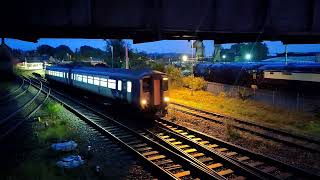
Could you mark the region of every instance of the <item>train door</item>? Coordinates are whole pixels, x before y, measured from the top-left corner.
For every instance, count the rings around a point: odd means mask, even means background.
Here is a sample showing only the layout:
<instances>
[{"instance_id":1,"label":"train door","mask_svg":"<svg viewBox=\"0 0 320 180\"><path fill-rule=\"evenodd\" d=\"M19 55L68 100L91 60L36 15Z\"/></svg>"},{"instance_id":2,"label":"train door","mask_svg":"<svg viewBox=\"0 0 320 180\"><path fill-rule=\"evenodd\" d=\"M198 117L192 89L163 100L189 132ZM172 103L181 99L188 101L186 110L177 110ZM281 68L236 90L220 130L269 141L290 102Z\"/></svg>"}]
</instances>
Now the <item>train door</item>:
<instances>
[{"instance_id":1,"label":"train door","mask_svg":"<svg viewBox=\"0 0 320 180\"><path fill-rule=\"evenodd\" d=\"M153 75L154 76L148 77L143 79L143 100L146 100L146 103L152 106L156 106L161 104L161 76L157 76ZM144 104L143 102L142 104Z\"/></svg>"},{"instance_id":2,"label":"train door","mask_svg":"<svg viewBox=\"0 0 320 180\"><path fill-rule=\"evenodd\" d=\"M161 96L160 89L161 91L160 84L160 79L154 79L153 82L153 100L154 104L152 105L160 105L161 103Z\"/></svg>"}]
</instances>

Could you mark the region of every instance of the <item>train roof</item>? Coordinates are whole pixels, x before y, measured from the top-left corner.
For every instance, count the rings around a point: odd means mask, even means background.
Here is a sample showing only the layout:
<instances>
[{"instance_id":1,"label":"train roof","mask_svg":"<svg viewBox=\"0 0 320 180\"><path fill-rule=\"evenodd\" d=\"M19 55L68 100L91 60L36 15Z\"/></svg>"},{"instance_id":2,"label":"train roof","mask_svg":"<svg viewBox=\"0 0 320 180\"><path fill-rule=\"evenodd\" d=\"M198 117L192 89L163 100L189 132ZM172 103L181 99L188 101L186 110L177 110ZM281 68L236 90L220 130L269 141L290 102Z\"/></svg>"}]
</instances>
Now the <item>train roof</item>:
<instances>
[{"instance_id":1,"label":"train roof","mask_svg":"<svg viewBox=\"0 0 320 180\"><path fill-rule=\"evenodd\" d=\"M320 63L313 63L309 62L311 63L291 63L285 64L281 63L271 64L265 65L259 68L259 70L268 71L287 71L296 72L313 73L320 73Z\"/></svg>"},{"instance_id":2,"label":"train roof","mask_svg":"<svg viewBox=\"0 0 320 180\"><path fill-rule=\"evenodd\" d=\"M206 62L208 63L201 63L197 64L197 68L211 68L230 69L256 69L261 66L265 64L261 63L212 63Z\"/></svg>"},{"instance_id":3,"label":"train roof","mask_svg":"<svg viewBox=\"0 0 320 180\"><path fill-rule=\"evenodd\" d=\"M159 74L163 75L166 74L162 72L149 69L137 70L126 69L120 68L115 68L95 67L73 67L72 70L72 72L79 73L83 73L95 75L115 76L118 77L134 79L139 79L145 76L153 74ZM70 69L70 67L62 66L58 66L52 67L51 65L50 69L54 70L61 70Z\"/></svg>"}]
</instances>

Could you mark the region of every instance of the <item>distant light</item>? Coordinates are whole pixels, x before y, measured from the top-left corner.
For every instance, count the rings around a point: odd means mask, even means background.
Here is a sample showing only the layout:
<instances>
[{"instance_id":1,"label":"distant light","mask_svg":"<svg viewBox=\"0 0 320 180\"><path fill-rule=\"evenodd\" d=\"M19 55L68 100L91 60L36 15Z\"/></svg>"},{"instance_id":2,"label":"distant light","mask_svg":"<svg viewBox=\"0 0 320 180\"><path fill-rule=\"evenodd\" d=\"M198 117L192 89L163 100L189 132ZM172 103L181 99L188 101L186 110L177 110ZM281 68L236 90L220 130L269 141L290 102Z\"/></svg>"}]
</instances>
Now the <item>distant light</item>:
<instances>
[{"instance_id":1,"label":"distant light","mask_svg":"<svg viewBox=\"0 0 320 180\"><path fill-rule=\"evenodd\" d=\"M143 99L142 101L141 99L141 104L144 105L148 104L147 103L147 100Z\"/></svg>"},{"instance_id":2,"label":"distant light","mask_svg":"<svg viewBox=\"0 0 320 180\"><path fill-rule=\"evenodd\" d=\"M222 58L225 59L226 59L226 55L222 55Z\"/></svg>"},{"instance_id":3,"label":"distant light","mask_svg":"<svg viewBox=\"0 0 320 180\"><path fill-rule=\"evenodd\" d=\"M248 53L245 55L245 59L250 60L252 57L252 55Z\"/></svg>"},{"instance_id":4,"label":"distant light","mask_svg":"<svg viewBox=\"0 0 320 180\"><path fill-rule=\"evenodd\" d=\"M187 61L188 60L188 56L187 55L183 55L182 58L183 61Z\"/></svg>"},{"instance_id":5,"label":"distant light","mask_svg":"<svg viewBox=\"0 0 320 180\"><path fill-rule=\"evenodd\" d=\"M169 79L166 77L163 78L164 82L165 81Z\"/></svg>"},{"instance_id":6,"label":"distant light","mask_svg":"<svg viewBox=\"0 0 320 180\"><path fill-rule=\"evenodd\" d=\"M167 102L171 101L170 100L170 98L168 97L164 97L164 101Z\"/></svg>"}]
</instances>

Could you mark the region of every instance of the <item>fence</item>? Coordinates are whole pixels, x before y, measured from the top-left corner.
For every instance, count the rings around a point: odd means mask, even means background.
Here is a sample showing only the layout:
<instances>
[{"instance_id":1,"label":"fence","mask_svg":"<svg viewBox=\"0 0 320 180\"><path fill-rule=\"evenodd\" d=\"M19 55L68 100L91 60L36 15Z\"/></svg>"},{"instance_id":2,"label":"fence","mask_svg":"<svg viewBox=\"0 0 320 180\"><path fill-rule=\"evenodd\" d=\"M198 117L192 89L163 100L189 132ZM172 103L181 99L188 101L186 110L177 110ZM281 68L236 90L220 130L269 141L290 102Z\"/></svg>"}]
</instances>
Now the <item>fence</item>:
<instances>
[{"instance_id":1,"label":"fence","mask_svg":"<svg viewBox=\"0 0 320 180\"><path fill-rule=\"evenodd\" d=\"M211 92L216 95L223 93L227 96L236 98L249 99L268 104L274 106L285 108L292 110L296 110L310 112L318 113L320 110L320 96L314 96L306 95L302 93L298 92L288 92L273 90L255 89L246 87L223 84L218 83L208 82L207 91Z\"/></svg>"}]
</instances>

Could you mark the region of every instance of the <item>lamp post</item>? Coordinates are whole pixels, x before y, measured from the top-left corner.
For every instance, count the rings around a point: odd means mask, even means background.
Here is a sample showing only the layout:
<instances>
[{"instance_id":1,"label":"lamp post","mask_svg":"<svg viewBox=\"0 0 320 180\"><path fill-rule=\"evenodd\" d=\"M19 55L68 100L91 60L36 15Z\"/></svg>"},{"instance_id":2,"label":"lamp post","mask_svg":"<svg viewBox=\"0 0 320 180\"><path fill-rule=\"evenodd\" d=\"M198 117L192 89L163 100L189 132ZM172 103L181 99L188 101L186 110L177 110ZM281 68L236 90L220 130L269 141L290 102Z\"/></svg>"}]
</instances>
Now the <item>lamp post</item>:
<instances>
[{"instance_id":1,"label":"lamp post","mask_svg":"<svg viewBox=\"0 0 320 180\"><path fill-rule=\"evenodd\" d=\"M113 50L113 46L110 46L111 50L112 60L112 67L113 69L114 59Z\"/></svg>"},{"instance_id":2,"label":"lamp post","mask_svg":"<svg viewBox=\"0 0 320 180\"><path fill-rule=\"evenodd\" d=\"M182 57L182 61L186 62L188 60L188 56L187 55L183 55Z\"/></svg>"},{"instance_id":3,"label":"lamp post","mask_svg":"<svg viewBox=\"0 0 320 180\"><path fill-rule=\"evenodd\" d=\"M246 61L247 60L251 60L252 56L250 53L247 53L245 56Z\"/></svg>"}]
</instances>

